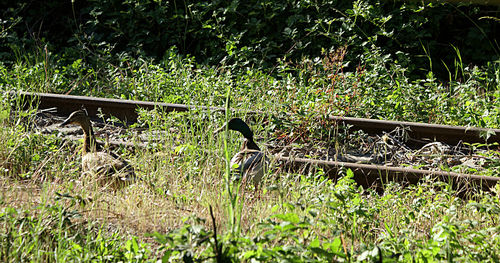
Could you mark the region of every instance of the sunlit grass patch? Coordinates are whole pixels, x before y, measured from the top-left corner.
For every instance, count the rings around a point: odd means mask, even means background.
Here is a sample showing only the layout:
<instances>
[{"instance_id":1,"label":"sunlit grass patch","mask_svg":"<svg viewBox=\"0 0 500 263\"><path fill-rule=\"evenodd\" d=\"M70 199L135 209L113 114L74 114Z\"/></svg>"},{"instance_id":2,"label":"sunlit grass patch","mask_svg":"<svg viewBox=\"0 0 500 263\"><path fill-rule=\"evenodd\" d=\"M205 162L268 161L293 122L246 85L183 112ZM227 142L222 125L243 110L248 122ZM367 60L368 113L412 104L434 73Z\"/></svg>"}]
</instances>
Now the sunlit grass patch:
<instances>
[{"instance_id":1,"label":"sunlit grass patch","mask_svg":"<svg viewBox=\"0 0 500 263\"><path fill-rule=\"evenodd\" d=\"M76 62L55 76L49 67L45 74L44 64L31 68L21 64L13 72L3 71L2 90L52 91L212 106L229 106L236 109L225 116L219 112L200 109L182 113L166 113L159 110L140 111L138 123L126 128L118 137L137 143L137 147L108 148L130 162L140 180L121 189L103 188L81 173L80 141L67 141L60 132L40 133L33 125L34 110L22 111L18 101L3 100L0 109L0 158L1 196L0 258L4 261L68 261L80 259L86 261L155 260L162 258L204 260L220 257L237 261L378 261L446 260L479 261L499 258L498 216L500 209L497 192L472 191L469 199L464 199L446 184L427 179L414 186L387 184L383 194L356 185L351 171L342 170L336 182L330 181L322 170L314 169L292 174L272 162L258 193L251 185L239 188L226 183L227 161L240 147L243 138L235 133L214 135L214 131L233 116L241 117L250 123L258 143L264 146L277 142L299 149L332 147L340 152L364 143L367 137L327 122L318 122L316 118L329 114L496 127L497 112L494 107L498 91L484 94L475 89L481 85L479 69L463 72L471 81L440 83L429 73L429 79L418 82L410 81L400 67L387 67L391 61L379 61L371 68L362 66L355 72L334 71L333 66L320 60L306 67L308 71L298 74L288 69L278 70L274 77L255 70L236 72L196 65L194 61L172 55L163 65L127 57L128 64L100 68L98 74L82 62ZM492 175L497 175L497 146L489 143L485 155L492 164L486 170ZM72 70L89 71L78 86L68 86ZM250 115L249 110L265 111L281 118ZM382 74L372 68L392 70L392 76ZM55 60L48 60L49 66L60 67ZM217 228L217 247L213 230ZM230 201L230 189L236 198ZM322 158L320 150L313 157ZM104 131L102 141L107 141Z\"/></svg>"}]
</instances>

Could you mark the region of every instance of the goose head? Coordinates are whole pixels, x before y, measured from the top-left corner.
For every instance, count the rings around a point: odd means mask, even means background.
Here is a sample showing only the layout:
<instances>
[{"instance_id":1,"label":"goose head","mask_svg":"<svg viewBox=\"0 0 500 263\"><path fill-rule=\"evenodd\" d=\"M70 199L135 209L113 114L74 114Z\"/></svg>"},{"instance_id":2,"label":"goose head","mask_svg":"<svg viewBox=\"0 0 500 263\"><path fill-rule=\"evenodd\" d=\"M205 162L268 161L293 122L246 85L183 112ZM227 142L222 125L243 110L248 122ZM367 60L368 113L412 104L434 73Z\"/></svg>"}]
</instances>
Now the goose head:
<instances>
[{"instance_id":1,"label":"goose head","mask_svg":"<svg viewBox=\"0 0 500 263\"><path fill-rule=\"evenodd\" d=\"M228 123L224 125L215 131L215 133L219 133L226 128L226 125L229 130L232 130L237 131L241 133L245 139L243 146L244 149L260 150L260 149L254 141L253 137L253 133L248 124L241 119L239 118L233 118L228 121Z\"/></svg>"},{"instance_id":2,"label":"goose head","mask_svg":"<svg viewBox=\"0 0 500 263\"><path fill-rule=\"evenodd\" d=\"M83 152L84 154L88 152L94 151L101 148L101 146L97 145L90 120L86 110L82 109L83 110L78 110L70 114L71 115L58 126L63 127L70 124L75 124L80 125L83 130L84 134L84 141Z\"/></svg>"},{"instance_id":3,"label":"goose head","mask_svg":"<svg viewBox=\"0 0 500 263\"><path fill-rule=\"evenodd\" d=\"M90 119L86 111L86 110L81 109L83 110L78 110L71 113L69 117L60 124L61 127L63 127L70 124L77 124L81 126L84 130L86 133L89 129L84 129L91 126Z\"/></svg>"}]
</instances>

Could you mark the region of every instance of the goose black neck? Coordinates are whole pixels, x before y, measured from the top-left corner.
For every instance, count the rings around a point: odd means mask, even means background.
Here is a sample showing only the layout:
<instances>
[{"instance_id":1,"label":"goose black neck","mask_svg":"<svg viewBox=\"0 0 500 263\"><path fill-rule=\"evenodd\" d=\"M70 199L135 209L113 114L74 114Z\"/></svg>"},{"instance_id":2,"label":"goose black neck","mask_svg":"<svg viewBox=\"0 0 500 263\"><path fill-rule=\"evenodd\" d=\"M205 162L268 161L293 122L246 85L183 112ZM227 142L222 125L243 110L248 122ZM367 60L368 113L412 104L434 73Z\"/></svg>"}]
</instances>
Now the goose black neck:
<instances>
[{"instance_id":1,"label":"goose black neck","mask_svg":"<svg viewBox=\"0 0 500 263\"><path fill-rule=\"evenodd\" d=\"M260 151L260 149L256 143L254 142L253 138L245 138L247 139L246 148L248 149Z\"/></svg>"}]
</instances>

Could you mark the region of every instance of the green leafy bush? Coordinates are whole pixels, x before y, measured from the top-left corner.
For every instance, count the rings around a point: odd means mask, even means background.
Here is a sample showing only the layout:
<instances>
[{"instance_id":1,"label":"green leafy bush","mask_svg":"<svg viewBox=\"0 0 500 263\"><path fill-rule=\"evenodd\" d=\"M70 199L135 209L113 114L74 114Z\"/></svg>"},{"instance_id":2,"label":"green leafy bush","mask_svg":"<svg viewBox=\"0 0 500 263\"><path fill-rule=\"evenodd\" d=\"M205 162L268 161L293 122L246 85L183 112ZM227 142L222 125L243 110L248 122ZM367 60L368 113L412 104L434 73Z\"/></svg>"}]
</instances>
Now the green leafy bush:
<instances>
[{"instance_id":1,"label":"green leafy bush","mask_svg":"<svg viewBox=\"0 0 500 263\"><path fill-rule=\"evenodd\" d=\"M320 56L324 50L331 51L343 46L348 46L347 60L351 71L375 50L391 58L407 69L410 75L424 75L429 65L441 77L447 75L446 66L453 65L455 49L461 50L463 66L472 63L483 66L499 57L497 25L493 19L483 19L488 12L496 11L496 7L396 1L264 1L260 0L244 1L159 1L145 0L123 1L113 0L71 1L62 0L47 2L20 1L3 3L1 17L5 17L0 40L0 57L6 61L15 61L11 50L18 51L48 45L50 51L61 50L70 60L83 59L95 65L108 53L118 54L125 51L133 56L145 56L162 59L172 47L176 47L181 54L194 56L198 61L214 65L220 64L245 68L251 66L269 70L276 66L279 59L298 61L305 57L312 58Z\"/></svg>"}]
</instances>

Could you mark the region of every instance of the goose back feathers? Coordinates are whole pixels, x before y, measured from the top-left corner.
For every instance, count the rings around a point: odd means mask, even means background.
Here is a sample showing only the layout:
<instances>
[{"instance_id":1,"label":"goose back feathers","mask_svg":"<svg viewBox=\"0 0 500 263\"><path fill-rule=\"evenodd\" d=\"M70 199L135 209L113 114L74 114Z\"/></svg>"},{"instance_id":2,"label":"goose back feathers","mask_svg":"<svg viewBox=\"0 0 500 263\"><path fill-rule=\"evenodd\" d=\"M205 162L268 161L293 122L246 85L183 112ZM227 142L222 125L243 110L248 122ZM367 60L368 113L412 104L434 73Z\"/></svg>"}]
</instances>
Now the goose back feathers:
<instances>
[{"instance_id":1,"label":"goose back feathers","mask_svg":"<svg viewBox=\"0 0 500 263\"><path fill-rule=\"evenodd\" d=\"M100 184L111 185L122 184L128 182L133 181L135 177L133 168L123 160L106 152L102 151L102 145L97 143L90 120L85 110L79 110L72 113L60 126L65 126L71 124L75 124L80 126L84 133L84 142L82 152L82 170L84 175L87 174L98 179Z\"/></svg>"}]
</instances>

